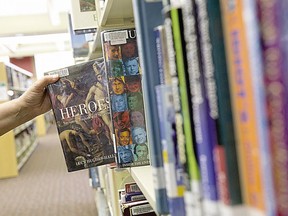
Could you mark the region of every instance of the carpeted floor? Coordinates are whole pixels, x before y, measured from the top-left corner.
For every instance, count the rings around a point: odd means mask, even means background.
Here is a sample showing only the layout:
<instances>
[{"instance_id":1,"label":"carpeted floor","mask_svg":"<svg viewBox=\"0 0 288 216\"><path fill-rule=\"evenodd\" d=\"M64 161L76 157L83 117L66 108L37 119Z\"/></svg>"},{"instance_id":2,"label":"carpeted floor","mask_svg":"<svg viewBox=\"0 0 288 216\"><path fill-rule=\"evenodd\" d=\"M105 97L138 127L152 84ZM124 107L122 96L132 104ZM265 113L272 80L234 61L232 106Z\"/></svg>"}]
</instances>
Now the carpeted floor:
<instances>
[{"instance_id":1,"label":"carpeted floor","mask_svg":"<svg viewBox=\"0 0 288 216\"><path fill-rule=\"evenodd\" d=\"M35 150L30 158L21 170L19 176L15 178L3 179L0 180L0 215L3 216L97 216L96 205L94 199L94 191L89 185L88 170L84 170L68 173L66 167L61 147L59 141L55 126L52 126L47 135L39 139L39 143Z\"/></svg>"}]
</instances>

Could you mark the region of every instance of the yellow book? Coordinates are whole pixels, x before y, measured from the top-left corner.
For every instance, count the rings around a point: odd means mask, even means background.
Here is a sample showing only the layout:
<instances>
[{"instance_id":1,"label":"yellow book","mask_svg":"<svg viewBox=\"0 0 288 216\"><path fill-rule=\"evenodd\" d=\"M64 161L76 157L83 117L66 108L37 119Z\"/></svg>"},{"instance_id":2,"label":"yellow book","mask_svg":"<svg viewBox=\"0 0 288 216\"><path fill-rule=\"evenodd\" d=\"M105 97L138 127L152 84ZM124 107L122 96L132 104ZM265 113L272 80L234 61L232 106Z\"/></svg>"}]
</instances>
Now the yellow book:
<instances>
[{"instance_id":1,"label":"yellow book","mask_svg":"<svg viewBox=\"0 0 288 216\"><path fill-rule=\"evenodd\" d=\"M228 73L231 93L236 136L238 140L237 152L240 166L241 186L245 204L259 209L265 211L263 184L263 180L261 170L261 160L259 136L257 125L257 117L255 99L255 95L251 67L251 63L249 55L249 41L247 41L247 26L244 19L245 18L243 5L243 1L237 0L232 5L229 0L221 0L221 6L223 17L223 24L225 40L225 46L227 54Z\"/></svg>"}]
</instances>

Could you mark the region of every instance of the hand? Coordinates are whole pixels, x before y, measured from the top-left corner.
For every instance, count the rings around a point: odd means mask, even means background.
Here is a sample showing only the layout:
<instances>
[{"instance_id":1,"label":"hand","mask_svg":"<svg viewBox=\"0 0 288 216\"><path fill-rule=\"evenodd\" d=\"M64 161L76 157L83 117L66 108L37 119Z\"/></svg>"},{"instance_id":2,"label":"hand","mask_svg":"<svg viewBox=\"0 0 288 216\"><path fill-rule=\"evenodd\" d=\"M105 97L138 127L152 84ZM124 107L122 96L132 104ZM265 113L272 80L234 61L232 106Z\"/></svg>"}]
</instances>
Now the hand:
<instances>
[{"instance_id":1,"label":"hand","mask_svg":"<svg viewBox=\"0 0 288 216\"><path fill-rule=\"evenodd\" d=\"M23 95L16 99L0 104L0 136L12 129L26 122L43 113L47 112L51 108L51 104L47 93L45 89L48 84L55 82L59 79L58 76L45 76L45 77L35 82Z\"/></svg>"},{"instance_id":2,"label":"hand","mask_svg":"<svg viewBox=\"0 0 288 216\"><path fill-rule=\"evenodd\" d=\"M30 110L36 116L44 113L50 110L51 108L51 103L46 89L47 85L55 82L59 79L59 75L52 75L50 76L45 76L42 78L33 83L33 84L22 96L18 98L20 105L21 103L21 108L26 109L26 108Z\"/></svg>"}]
</instances>

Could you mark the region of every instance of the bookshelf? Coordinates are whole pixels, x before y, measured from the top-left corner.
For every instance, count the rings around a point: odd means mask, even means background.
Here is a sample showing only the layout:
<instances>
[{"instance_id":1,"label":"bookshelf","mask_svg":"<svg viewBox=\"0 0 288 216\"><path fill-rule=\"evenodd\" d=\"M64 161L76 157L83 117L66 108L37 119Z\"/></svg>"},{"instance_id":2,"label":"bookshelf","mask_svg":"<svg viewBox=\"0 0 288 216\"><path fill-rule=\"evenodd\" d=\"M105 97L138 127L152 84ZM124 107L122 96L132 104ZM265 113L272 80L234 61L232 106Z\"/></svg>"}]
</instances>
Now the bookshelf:
<instances>
[{"instance_id":1,"label":"bookshelf","mask_svg":"<svg viewBox=\"0 0 288 216\"><path fill-rule=\"evenodd\" d=\"M37 139L36 120L32 120L17 127L11 131L5 134L0 137L0 178L4 178L13 177L17 176L19 171L27 161L36 147L38 142ZM33 74L17 66L10 63L0 63L0 76L1 90L0 103L17 98L18 97L25 92L26 89L32 84L33 80Z\"/></svg>"}]
</instances>

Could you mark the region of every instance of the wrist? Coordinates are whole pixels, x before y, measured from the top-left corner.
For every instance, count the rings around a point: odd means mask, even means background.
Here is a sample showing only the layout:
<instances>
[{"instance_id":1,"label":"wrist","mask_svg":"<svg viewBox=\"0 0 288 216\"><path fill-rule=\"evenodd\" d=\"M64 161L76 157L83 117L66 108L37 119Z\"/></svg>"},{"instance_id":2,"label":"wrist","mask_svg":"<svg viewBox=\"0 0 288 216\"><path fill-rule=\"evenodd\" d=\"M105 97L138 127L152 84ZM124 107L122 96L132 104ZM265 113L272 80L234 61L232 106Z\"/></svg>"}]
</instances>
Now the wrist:
<instances>
[{"instance_id":1,"label":"wrist","mask_svg":"<svg viewBox=\"0 0 288 216\"><path fill-rule=\"evenodd\" d=\"M18 98L13 100L15 108L14 109L16 110L16 114L15 118L20 122L23 123L27 121L32 119L34 115L34 112L32 108L31 107L27 107L23 101L21 97Z\"/></svg>"}]
</instances>

